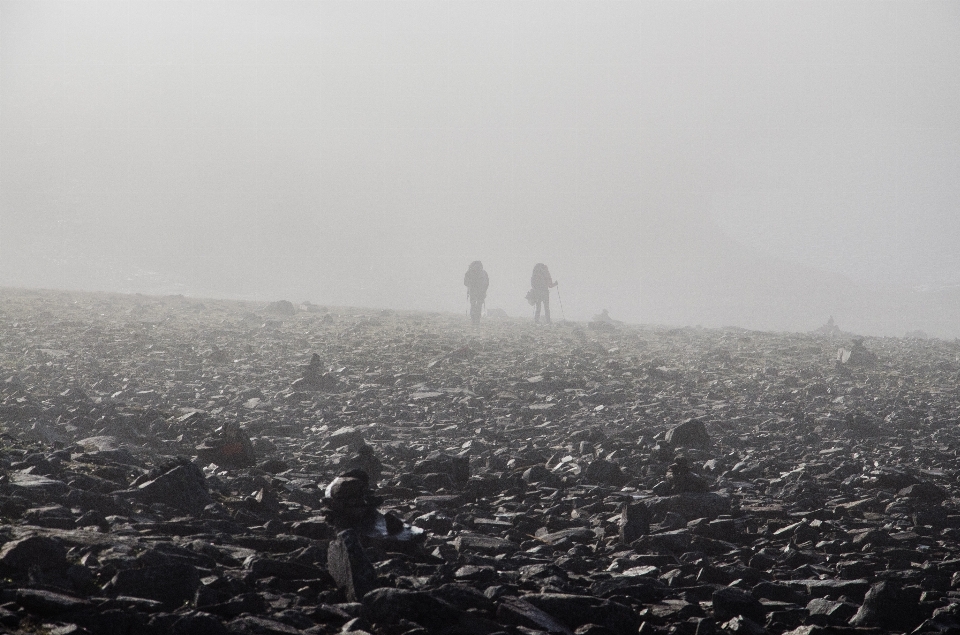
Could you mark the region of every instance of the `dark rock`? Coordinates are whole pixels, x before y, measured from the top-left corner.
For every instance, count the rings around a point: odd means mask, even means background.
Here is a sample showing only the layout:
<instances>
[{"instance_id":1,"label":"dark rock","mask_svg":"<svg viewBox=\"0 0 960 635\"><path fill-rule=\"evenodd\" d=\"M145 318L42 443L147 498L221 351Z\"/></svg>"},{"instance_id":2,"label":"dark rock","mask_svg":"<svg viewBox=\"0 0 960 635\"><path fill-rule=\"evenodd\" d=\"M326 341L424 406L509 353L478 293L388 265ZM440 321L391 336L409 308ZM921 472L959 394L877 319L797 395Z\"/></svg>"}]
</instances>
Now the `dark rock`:
<instances>
[{"instance_id":1,"label":"dark rock","mask_svg":"<svg viewBox=\"0 0 960 635\"><path fill-rule=\"evenodd\" d=\"M669 466L666 476L666 481L669 486L670 492L675 494L686 493L700 493L709 491L709 487L705 478L693 472L686 457L679 456L675 458L674 463Z\"/></svg>"},{"instance_id":2,"label":"dark rock","mask_svg":"<svg viewBox=\"0 0 960 635\"><path fill-rule=\"evenodd\" d=\"M849 624L856 627L865 627L876 626L886 630L911 631L919 625L926 617L918 603L916 597L912 597L896 584L889 581L882 581L873 584L865 595L863 603L855 615L850 619Z\"/></svg>"},{"instance_id":3,"label":"dark rock","mask_svg":"<svg viewBox=\"0 0 960 635\"><path fill-rule=\"evenodd\" d=\"M823 580L815 579L807 580L792 580L785 583L792 587L805 592L809 595L815 597L838 597L842 595L852 599L862 599L870 586L869 581L864 579L845 580L827 579Z\"/></svg>"},{"instance_id":4,"label":"dark rock","mask_svg":"<svg viewBox=\"0 0 960 635\"><path fill-rule=\"evenodd\" d=\"M929 525L940 528L951 526L952 523L949 512L946 508L936 506L925 509L920 509L914 512L911 516L914 525L918 526Z\"/></svg>"},{"instance_id":5,"label":"dark rock","mask_svg":"<svg viewBox=\"0 0 960 635\"><path fill-rule=\"evenodd\" d=\"M258 468L271 474L278 474L287 470L290 469L290 465L285 461L276 458L263 461L258 465Z\"/></svg>"},{"instance_id":6,"label":"dark rock","mask_svg":"<svg viewBox=\"0 0 960 635\"><path fill-rule=\"evenodd\" d=\"M357 449L365 444L363 434L357 427L351 426L344 426L330 433L328 440L331 448L337 448L347 446Z\"/></svg>"},{"instance_id":7,"label":"dark rock","mask_svg":"<svg viewBox=\"0 0 960 635\"><path fill-rule=\"evenodd\" d=\"M390 588L380 588L367 593L363 598L361 615L368 623L380 626L396 625L404 620L417 624L432 632L438 629L448 628L458 622L460 617L459 611L452 606L428 593Z\"/></svg>"},{"instance_id":8,"label":"dark rock","mask_svg":"<svg viewBox=\"0 0 960 635\"><path fill-rule=\"evenodd\" d=\"M463 502L463 497L455 494L441 494L439 495L432 495L418 496L414 501L415 506L419 509L428 511L441 510L450 510L457 509Z\"/></svg>"},{"instance_id":9,"label":"dark rock","mask_svg":"<svg viewBox=\"0 0 960 635\"><path fill-rule=\"evenodd\" d=\"M369 476L361 470L351 470L335 478L326 488L323 501L325 517L330 524L341 529L357 529L365 532L375 524L379 514L377 508L382 499L371 494L369 486Z\"/></svg>"},{"instance_id":10,"label":"dark rock","mask_svg":"<svg viewBox=\"0 0 960 635\"><path fill-rule=\"evenodd\" d=\"M682 529L651 534L640 539L635 543L657 553L682 553L688 551L692 540L692 533L686 529Z\"/></svg>"},{"instance_id":11,"label":"dark rock","mask_svg":"<svg viewBox=\"0 0 960 635\"><path fill-rule=\"evenodd\" d=\"M900 491L912 485L920 483L920 481L916 476L902 469L885 468L880 470L875 477L874 485L878 488Z\"/></svg>"},{"instance_id":12,"label":"dark rock","mask_svg":"<svg viewBox=\"0 0 960 635\"><path fill-rule=\"evenodd\" d=\"M824 626L840 626L847 623L858 611L858 606L845 602L834 601L823 598L815 598L808 603L806 607L809 615L807 619L807 624L814 624Z\"/></svg>"},{"instance_id":13,"label":"dark rock","mask_svg":"<svg viewBox=\"0 0 960 635\"><path fill-rule=\"evenodd\" d=\"M200 566L213 569L216 565L216 560L207 555L167 542L158 542L141 553L134 561L136 567L149 567L185 564L192 566Z\"/></svg>"},{"instance_id":14,"label":"dark rock","mask_svg":"<svg viewBox=\"0 0 960 635\"><path fill-rule=\"evenodd\" d=\"M473 476L463 485L462 490L465 496L472 500L483 497L495 496L505 490L505 484L498 479L488 476L480 476Z\"/></svg>"},{"instance_id":15,"label":"dark rock","mask_svg":"<svg viewBox=\"0 0 960 635\"><path fill-rule=\"evenodd\" d=\"M203 472L194 463L184 462L141 484L135 489L116 493L122 496L128 496L143 503L159 503L189 513L200 514L206 506L212 502Z\"/></svg>"},{"instance_id":16,"label":"dark rock","mask_svg":"<svg viewBox=\"0 0 960 635\"><path fill-rule=\"evenodd\" d=\"M571 542L580 544L584 544L596 539L596 535L593 530L583 527L574 527L569 529L565 529L550 533L538 534L537 539L546 544L553 546L566 542Z\"/></svg>"},{"instance_id":17,"label":"dark rock","mask_svg":"<svg viewBox=\"0 0 960 635\"><path fill-rule=\"evenodd\" d=\"M336 530L328 524L324 518L318 516L294 522L291 527L290 532L295 535L317 540L323 540L335 537Z\"/></svg>"},{"instance_id":18,"label":"dark rock","mask_svg":"<svg viewBox=\"0 0 960 635\"><path fill-rule=\"evenodd\" d=\"M69 564L66 558L66 549L55 539L43 536L33 536L6 543L0 550L0 566L11 575L24 575L32 567L36 567L43 571L63 571L67 569Z\"/></svg>"},{"instance_id":19,"label":"dark rock","mask_svg":"<svg viewBox=\"0 0 960 635\"><path fill-rule=\"evenodd\" d=\"M493 567L487 566L481 566L467 565L457 569L454 573L454 577L458 580L463 581L469 581L477 583L488 583L496 580L496 571Z\"/></svg>"},{"instance_id":20,"label":"dark rock","mask_svg":"<svg viewBox=\"0 0 960 635\"><path fill-rule=\"evenodd\" d=\"M265 551L273 553L287 553L313 545L309 539L298 536L283 534L279 534L271 536L256 535L246 534L232 537L232 543L242 547L259 551Z\"/></svg>"},{"instance_id":21,"label":"dark rock","mask_svg":"<svg viewBox=\"0 0 960 635\"><path fill-rule=\"evenodd\" d=\"M163 603L157 601L144 598L125 596L117 596L119 597L107 599L99 604L98 609L118 609L133 613L155 613L163 610Z\"/></svg>"},{"instance_id":22,"label":"dark rock","mask_svg":"<svg viewBox=\"0 0 960 635\"><path fill-rule=\"evenodd\" d=\"M608 579L598 580L590 584L590 592L593 596L605 598L620 596L632 598L645 604L657 603L664 599L666 592L666 588L659 580L630 576L616 576Z\"/></svg>"},{"instance_id":23,"label":"dark rock","mask_svg":"<svg viewBox=\"0 0 960 635\"><path fill-rule=\"evenodd\" d=\"M521 566L519 570L521 581L526 581L533 580L558 582L562 584L567 580L567 576L566 572L553 564L541 563Z\"/></svg>"},{"instance_id":24,"label":"dark rock","mask_svg":"<svg viewBox=\"0 0 960 635\"><path fill-rule=\"evenodd\" d=\"M622 544L630 544L642 536L649 534L650 530L650 511L643 502L637 501L630 503L625 503L622 508L620 518L618 522L619 528L619 539Z\"/></svg>"},{"instance_id":25,"label":"dark rock","mask_svg":"<svg viewBox=\"0 0 960 635\"><path fill-rule=\"evenodd\" d=\"M375 454L373 448L365 443L362 443L359 447L354 455L348 458L344 463L344 470L362 470L368 477L370 484L376 484L381 480L382 464Z\"/></svg>"},{"instance_id":26,"label":"dark rock","mask_svg":"<svg viewBox=\"0 0 960 635\"><path fill-rule=\"evenodd\" d=\"M432 473L440 473L448 475L458 487L464 486L470 478L470 469L469 456L456 456L440 453L433 453L425 459L415 463L412 473L422 475Z\"/></svg>"},{"instance_id":27,"label":"dark rock","mask_svg":"<svg viewBox=\"0 0 960 635\"><path fill-rule=\"evenodd\" d=\"M225 635L229 632L219 619L208 613L197 611L191 611L180 616L171 626L169 632L172 635Z\"/></svg>"},{"instance_id":28,"label":"dark rock","mask_svg":"<svg viewBox=\"0 0 960 635\"><path fill-rule=\"evenodd\" d=\"M778 561L770 555L762 553L755 553L749 560L748 565L752 568L762 571L767 571L776 565Z\"/></svg>"},{"instance_id":29,"label":"dark rock","mask_svg":"<svg viewBox=\"0 0 960 635\"><path fill-rule=\"evenodd\" d=\"M200 584L200 577L195 567L187 564L173 564L164 566L148 567L137 569L125 569L117 572L104 590L115 595L124 595L151 599L161 602L168 608L175 608L194 597L196 591Z\"/></svg>"},{"instance_id":30,"label":"dark rock","mask_svg":"<svg viewBox=\"0 0 960 635\"><path fill-rule=\"evenodd\" d=\"M62 481L34 474L22 472L10 472L9 477L8 493L38 503L52 502L67 494L69 490L67 484Z\"/></svg>"},{"instance_id":31,"label":"dark rock","mask_svg":"<svg viewBox=\"0 0 960 635\"><path fill-rule=\"evenodd\" d=\"M557 619L572 629L591 623L603 626L620 635L635 634L640 625L640 621L630 609L620 604L584 595L542 593L523 596L523 600Z\"/></svg>"},{"instance_id":32,"label":"dark rock","mask_svg":"<svg viewBox=\"0 0 960 635\"><path fill-rule=\"evenodd\" d=\"M507 554L512 553L518 549L516 544L508 540L491 536L463 533L454 541L454 545L460 553L473 553L478 552L490 554Z\"/></svg>"},{"instance_id":33,"label":"dark rock","mask_svg":"<svg viewBox=\"0 0 960 635\"><path fill-rule=\"evenodd\" d=\"M845 427L845 432L856 438L871 438L884 435L884 431L879 422L872 416L866 413L857 411L859 412L850 412L845 415L843 423Z\"/></svg>"},{"instance_id":34,"label":"dark rock","mask_svg":"<svg viewBox=\"0 0 960 635\"><path fill-rule=\"evenodd\" d=\"M428 473L415 476L418 480L418 485L420 489L428 491L451 490L457 487L451 476L444 473Z\"/></svg>"},{"instance_id":35,"label":"dark rock","mask_svg":"<svg viewBox=\"0 0 960 635\"><path fill-rule=\"evenodd\" d=\"M96 492L73 489L67 495L64 499L64 504L71 507L79 508L84 510L97 512L104 516L115 515L122 515L128 511L128 506L123 504L112 496Z\"/></svg>"},{"instance_id":36,"label":"dark rock","mask_svg":"<svg viewBox=\"0 0 960 635\"><path fill-rule=\"evenodd\" d=\"M257 593L242 593L223 602L211 604L204 604L202 607L204 611L222 616L225 618L231 618L236 617L244 613L259 614L267 610L268 606L263 597Z\"/></svg>"},{"instance_id":37,"label":"dark rock","mask_svg":"<svg viewBox=\"0 0 960 635\"><path fill-rule=\"evenodd\" d=\"M414 525L425 529L435 534L442 535L450 531L453 527L453 520L447 515L435 510L419 516L412 521Z\"/></svg>"},{"instance_id":38,"label":"dark rock","mask_svg":"<svg viewBox=\"0 0 960 635\"><path fill-rule=\"evenodd\" d=\"M275 577L285 579L317 579L325 574L324 570L311 565L257 556L250 556L244 561L244 566L253 578Z\"/></svg>"},{"instance_id":39,"label":"dark rock","mask_svg":"<svg viewBox=\"0 0 960 635\"><path fill-rule=\"evenodd\" d=\"M766 635L767 631L759 623L744 616L737 616L723 623L720 628L725 633L729 633L732 635Z\"/></svg>"},{"instance_id":40,"label":"dark rock","mask_svg":"<svg viewBox=\"0 0 960 635\"><path fill-rule=\"evenodd\" d=\"M596 624L586 624L579 627L574 631L576 635L614 635L614 632L607 628Z\"/></svg>"},{"instance_id":41,"label":"dark rock","mask_svg":"<svg viewBox=\"0 0 960 635\"><path fill-rule=\"evenodd\" d=\"M228 632L232 634L243 635L300 635L301 631L296 628L274 620L261 617L251 616L244 616L233 620L226 625Z\"/></svg>"},{"instance_id":42,"label":"dark rock","mask_svg":"<svg viewBox=\"0 0 960 635\"><path fill-rule=\"evenodd\" d=\"M707 449L711 446L711 439L703 422L697 419L688 419L682 423L669 429L664 438L665 442L675 447L685 447Z\"/></svg>"},{"instance_id":43,"label":"dark rock","mask_svg":"<svg viewBox=\"0 0 960 635\"><path fill-rule=\"evenodd\" d=\"M703 610L697 603L688 602L684 600L678 600L666 599L659 603L649 607L649 612L654 618L671 622L686 620L690 618L700 618L705 617Z\"/></svg>"},{"instance_id":44,"label":"dark rock","mask_svg":"<svg viewBox=\"0 0 960 635\"><path fill-rule=\"evenodd\" d=\"M0 609L0 626L6 627L10 629L15 629L19 626L21 619L21 615L1 606Z\"/></svg>"},{"instance_id":45,"label":"dark rock","mask_svg":"<svg viewBox=\"0 0 960 635\"><path fill-rule=\"evenodd\" d=\"M905 497L925 505L937 505L949 497L948 493L936 485L925 481L908 486L902 489L898 493L899 496Z\"/></svg>"},{"instance_id":46,"label":"dark rock","mask_svg":"<svg viewBox=\"0 0 960 635\"><path fill-rule=\"evenodd\" d=\"M863 339L859 338L851 341L847 348L839 348L837 356L837 363L857 367L874 367L878 362L878 358L877 354L867 349L864 344Z\"/></svg>"},{"instance_id":47,"label":"dark rock","mask_svg":"<svg viewBox=\"0 0 960 635\"><path fill-rule=\"evenodd\" d=\"M522 475L523 481L528 484L546 483L551 484L559 482L559 478L545 466L538 464L531 467L524 471Z\"/></svg>"},{"instance_id":48,"label":"dark rock","mask_svg":"<svg viewBox=\"0 0 960 635\"><path fill-rule=\"evenodd\" d=\"M25 510L23 516L23 520L28 524L42 527L62 529L72 529L76 527L76 521L69 509L60 505L54 505Z\"/></svg>"},{"instance_id":49,"label":"dark rock","mask_svg":"<svg viewBox=\"0 0 960 635\"><path fill-rule=\"evenodd\" d=\"M371 562L363 550L356 533L352 530L346 530L339 533L336 539L331 542L328 548L327 563L328 570L338 586L345 594L349 601L358 601L370 591L376 587L376 573Z\"/></svg>"},{"instance_id":50,"label":"dark rock","mask_svg":"<svg viewBox=\"0 0 960 635\"><path fill-rule=\"evenodd\" d=\"M315 622L302 611L294 609L285 609L272 615L273 618L283 623L298 629L305 630L316 626Z\"/></svg>"},{"instance_id":51,"label":"dark rock","mask_svg":"<svg viewBox=\"0 0 960 635\"><path fill-rule=\"evenodd\" d=\"M19 496L5 496L0 493L0 515L5 518L10 519L15 519L20 518L24 511L30 507L32 503L28 500Z\"/></svg>"},{"instance_id":52,"label":"dark rock","mask_svg":"<svg viewBox=\"0 0 960 635\"><path fill-rule=\"evenodd\" d=\"M677 514L682 518L684 523L694 519L703 518L713 519L720 515L730 513L730 499L722 494L706 492L708 493L684 493L657 499L653 499L646 501L654 514L665 512L672 512Z\"/></svg>"},{"instance_id":53,"label":"dark rock","mask_svg":"<svg viewBox=\"0 0 960 635\"><path fill-rule=\"evenodd\" d=\"M889 534L881 529L870 529L870 530L857 534L853 539L852 543L860 548L866 545L870 545L876 547L884 546L890 544L891 540Z\"/></svg>"},{"instance_id":54,"label":"dark rock","mask_svg":"<svg viewBox=\"0 0 960 635\"><path fill-rule=\"evenodd\" d=\"M759 583L752 587L751 593L754 597L788 603L801 604L806 602L803 595L793 588L783 584L765 581Z\"/></svg>"},{"instance_id":55,"label":"dark rock","mask_svg":"<svg viewBox=\"0 0 960 635\"><path fill-rule=\"evenodd\" d=\"M223 467L241 468L256 465L256 453L248 435L237 425L231 424L224 427L219 437L206 439L202 445L196 447L197 458L202 464L213 463Z\"/></svg>"},{"instance_id":56,"label":"dark rock","mask_svg":"<svg viewBox=\"0 0 960 635\"><path fill-rule=\"evenodd\" d=\"M94 610L83 611L77 614L70 614L69 619L75 624L93 635L131 635L135 633L150 633L151 629L148 616L128 609L111 608L107 609L98 608ZM164 622L166 628L159 632L169 632L168 628L176 619L176 615Z\"/></svg>"},{"instance_id":57,"label":"dark rock","mask_svg":"<svg viewBox=\"0 0 960 635\"><path fill-rule=\"evenodd\" d=\"M598 459L588 464L583 473L584 478L588 483L618 487L623 486L626 482L626 478L619 465L611 461L604 459Z\"/></svg>"},{"instance_id":58,"label":"dark rock","mask_svg":"<svg viewBox=\"0 0 960 635\"><path fill-rule=\"evenodd\" d=\"M278 300L280 301L275 301L268 304L263 308L263 311L277 315L288 316L293 316L297 314L297 307L291 302L287 300Z\"/></svg>"},{"instance_id":59,"label":"dark rock","mask_svg":"<svg viewBox=\"0 0 960 635\"><path fill-rule=\"evenodd\" d=\"M523 599L514 597L504 597L497 608L496 618L500 621L507 624L544 631L551 633L559 633L563 635L573 635L573 630L554 617Z\"/></svg>"},{"instance_id":60,"label":"dark rock","mask_svg":"<svg viewBox=\"0 0 960 635\"><path fill-rule=\"evenodd\" d=\"M689 522L687 526L697 535L717 540L730 541L736 541L740 535L734 520L730 519L717 519L713 520L701 519Z\"/></svg>"},{"instance_id":61,"label":"dark rock","mask_svg":"<svg viewBox=\"0 0 960 635\"><path fill-rule=\"evenodd\" d=\"M765 611L762 604L751 594L741 589L734 587L724 587L714 592L712 598L714 617L718 622L724 622L738 616L746 617L758 623L763 623L765 619Z\"/></svg>"},{"instance_id":62,"label":"dark rock","mask_svg":"<svg viewBox=\"0 0 960 635\"><path fill-rule=\"evenodd\" d=\"M461 610L475 609L486 613L491 612L496 608L494 602L472 586L466 584L452 583L448 583L438 587L433 592L434 596Z\"/></svg>"},{"instance_id":63,"label":"dark rock","mask_svg":"<svg viewBox=\"0 0 960 635\"><path fill-rule=\"evenodd\" d=\"M68 595L43 590L29 589L17 589L16 598L17 603L31 613L46 616L51 616L78 610L88 605L88 601Z\"/></svg>"},{"instance_id":64,"label":"dark rock","mask_svg":"<svg viewBox=\"0 0 960 635\"><path fill-rule=\"evenodd\" d=\"M314 353L309 364L304 366L303 376L292 383L291 388L300 391L327 391L336 389L339 384L339 380L335 374L331 372L324 372L323 369L320 356Z\"/></svg>"},{"instance_id":65,"label":"dark rock","mask_svg":"<svg viewBox=\"0 0 960 635\"><path fill-rule=\"evenodd\" d=\"M954 602L946 606L941 606L933 611L930 618L926 620L917 628L915 632L926 633L953 633L960 632L960 605Z\"/></svg>"}]
</instances>

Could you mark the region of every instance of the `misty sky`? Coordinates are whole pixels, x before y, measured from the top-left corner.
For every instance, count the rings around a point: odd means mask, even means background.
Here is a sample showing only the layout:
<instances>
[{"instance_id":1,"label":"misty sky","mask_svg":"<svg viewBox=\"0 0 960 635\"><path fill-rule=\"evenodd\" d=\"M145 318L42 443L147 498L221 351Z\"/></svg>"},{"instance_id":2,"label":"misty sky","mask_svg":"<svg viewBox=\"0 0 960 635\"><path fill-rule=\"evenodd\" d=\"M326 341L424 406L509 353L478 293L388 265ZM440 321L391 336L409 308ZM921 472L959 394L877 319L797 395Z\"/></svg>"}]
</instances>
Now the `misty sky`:
<instances>
[{"instance_id":1,"label":"misty sky","mask_svg":"<svg viewBox=\"0 0 960 635\"><path fill-rule=\"evenodd\" d=\"M620 319L810 329L845 309L833 299L850 285L960 286L960 4L953 1L677 1L356 1L0 0L0 285L150 292L465 312L467 304L461 277L470 261L481 258L492 279L487 303L516 316L530 314L524 299L533 263L544 261L559 281L566 318L585 319L605 308ZM795 280L834 291L803 303L808 311L763 299L773 287L793 298Z\"/></svg>"}]
</instances>

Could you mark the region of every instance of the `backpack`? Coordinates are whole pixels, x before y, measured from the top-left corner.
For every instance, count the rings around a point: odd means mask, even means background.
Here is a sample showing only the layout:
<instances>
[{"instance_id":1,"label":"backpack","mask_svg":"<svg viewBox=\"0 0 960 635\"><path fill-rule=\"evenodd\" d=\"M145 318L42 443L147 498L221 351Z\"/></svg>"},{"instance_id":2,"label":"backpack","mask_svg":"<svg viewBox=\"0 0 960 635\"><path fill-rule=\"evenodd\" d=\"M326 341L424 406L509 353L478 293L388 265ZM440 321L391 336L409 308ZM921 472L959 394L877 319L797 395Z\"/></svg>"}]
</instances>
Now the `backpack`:
<instances>
[{"instance_id":1,"label":"backpack","mask_svg":"<svg viewBox=\"0 0 960 635\"><path fill-rule=\"evenodd\" d=\"M467 271L464 276L464 285L469 287L474 286L480 277L480 273L482 270L482 263L479 261L473 261L469 266Z\"/></svg>"},{"instance_id":2,"label":"backpack","mask_svg":"<svg viewBox=\"0 0 960 635\"><path fill-rule=\"evenodd\" d=\"M551 280L551 277L548 269L542 262L535 265L531 278L531 286L535 289L540 290L548 288Z\"/></svg>"},{"instance_id":3,"label":"backpack","mask_svg":"<svg viewBox=\"0 0 960 635\"><path fill-rule=\"evenodd\" d=\"M474 290L479 293L485 294L489 283L489 278L487 274L483 269L480 261L474 261L469 267L464 277L464 285L468 287L468 290Z\"/></svg>"}]
</instances>

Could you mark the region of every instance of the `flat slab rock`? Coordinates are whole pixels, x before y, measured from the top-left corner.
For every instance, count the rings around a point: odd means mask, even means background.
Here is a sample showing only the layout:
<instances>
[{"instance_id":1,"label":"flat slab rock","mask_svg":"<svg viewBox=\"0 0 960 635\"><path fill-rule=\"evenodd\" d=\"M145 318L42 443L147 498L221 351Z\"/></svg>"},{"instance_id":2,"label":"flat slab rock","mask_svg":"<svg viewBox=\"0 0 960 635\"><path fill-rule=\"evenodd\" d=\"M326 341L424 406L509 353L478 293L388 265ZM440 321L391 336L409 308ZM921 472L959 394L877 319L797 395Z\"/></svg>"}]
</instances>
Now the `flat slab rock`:
<instances>
[{"instance_id":1,"label":"flat slab rock","mask_svg":"<svg viewBox=\"0 0 960 635\"><path fill-rule=\"evenodd\" d=\"M504 554L513 552L518 549L518 545L508 540L487 535L475 534L461 534L454 542L454 546L461 552L475 552L499 554Z\"/></svg>"}]
</instances>

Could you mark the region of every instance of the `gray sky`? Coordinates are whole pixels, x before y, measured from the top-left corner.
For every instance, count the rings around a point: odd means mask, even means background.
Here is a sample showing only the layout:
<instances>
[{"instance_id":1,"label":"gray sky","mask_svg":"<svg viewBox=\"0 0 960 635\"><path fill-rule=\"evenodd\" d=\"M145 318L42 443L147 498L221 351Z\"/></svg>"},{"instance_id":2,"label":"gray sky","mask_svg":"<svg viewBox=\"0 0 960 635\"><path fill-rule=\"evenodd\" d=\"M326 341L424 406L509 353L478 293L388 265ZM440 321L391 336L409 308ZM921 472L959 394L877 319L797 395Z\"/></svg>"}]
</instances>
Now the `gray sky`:
<instances>
[{"instance_id":1,"label":"gray sky","mask_svg":"<svg viewBox=\"0 0 960 635\"><path fill-rule=\"evenodd\" d=\"M481 258L492 279L487 304L523 316L531 266L543 260L559 280L567 318L586 319L604 307L621 320L788 329L813 329L835 312L843 324L880 331L913 323L873 324L843 301L868 285L960 286L960 125L960 3L918 0L853 2L848 0L639 2L407 1L0 1L0 285L161 292L453 311L466 310L462 275L470 261Z\"/></svg>"}]
</instances>

